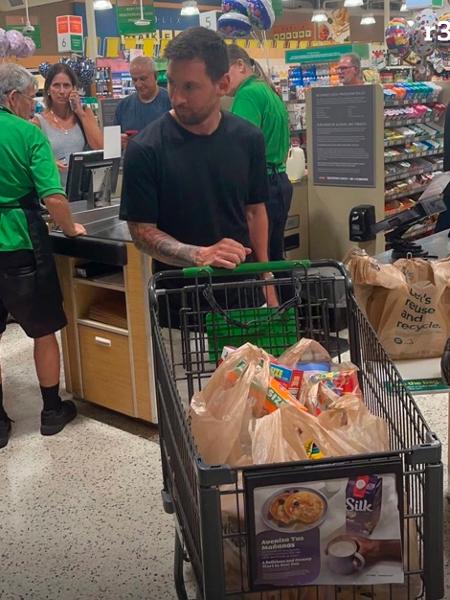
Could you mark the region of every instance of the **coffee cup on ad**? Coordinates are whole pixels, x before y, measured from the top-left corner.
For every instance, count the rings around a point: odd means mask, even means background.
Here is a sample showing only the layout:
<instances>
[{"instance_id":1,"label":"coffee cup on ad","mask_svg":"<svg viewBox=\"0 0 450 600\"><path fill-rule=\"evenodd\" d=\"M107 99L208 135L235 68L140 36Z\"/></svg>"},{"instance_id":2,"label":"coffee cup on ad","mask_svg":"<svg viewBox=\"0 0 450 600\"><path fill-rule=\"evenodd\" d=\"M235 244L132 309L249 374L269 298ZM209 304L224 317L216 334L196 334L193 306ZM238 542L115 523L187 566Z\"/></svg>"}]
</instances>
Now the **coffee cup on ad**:
<instances>
[{"instance_id":1,"label":"coffee cup on ad","mask_svg":"<svg viewBox=\"0 0 450 600\"><path fill-rule=\"evenodd\" d=\"M330 543L327 550L328 558L327 560L330 570L339 575L349 575L361 570L365 565L365 558L358 552L359 547L356 541L352 540L337 540Z\"/></svg>"}]
</instances>

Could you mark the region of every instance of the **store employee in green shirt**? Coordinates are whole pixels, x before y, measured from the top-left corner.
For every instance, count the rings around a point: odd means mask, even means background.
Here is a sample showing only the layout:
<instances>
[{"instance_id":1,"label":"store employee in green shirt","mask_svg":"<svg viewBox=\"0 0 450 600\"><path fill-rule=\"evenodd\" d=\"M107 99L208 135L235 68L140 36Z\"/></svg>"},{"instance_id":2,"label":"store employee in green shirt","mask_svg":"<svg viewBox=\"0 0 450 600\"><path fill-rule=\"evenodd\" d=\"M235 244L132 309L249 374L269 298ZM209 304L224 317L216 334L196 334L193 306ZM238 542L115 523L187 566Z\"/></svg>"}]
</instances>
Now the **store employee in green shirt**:
<instances>
[{"instance_id":1,"label":"store employee in green shirt","mask_svg":"<svg viewBox=\"0 0 450 600\"><path fill-rule=\"evenodd\" d=\"M230 66L229 72L230 78L230 94L234 97L230 112L249 121L261 129L265 140L266 152L266 162L269 181L269 201L267 205L269 220L269 254L270 260L282 260L284 256L284 231L292 197L293 188L286 174L286 163L290 144L289 123L287 110L283 102L276 92L272 84L265 75L259 64L250 57L243 48L233 44L227 47Z\"/></svg>"},{"instance_id":2,"label":"store employee in green shirt","mask_svg":"<svg viewBox=\"0 0 450 600\"><path fill-rule=\"evenodd\" d=\"M15 64L0 65L0 314L0 336L5 330L9 312L28 336L34 339L34 359L43 401L41 416L41 433L48 436L57 433L76 416L76 407L72 401L62 401L59 396L60 358L55 332L66 325L61 293L47 228L42 218L39 198L43 201L50 215L67 236L74 237L85 233L84 227L73 222L70 209L60 184L60 178L48 140L40 130L28 121L34 110L35 80L27 70ZM8 443L12 423L3 406L3 390L0 379L0 449Z\"/></svg>"}]
</instances>

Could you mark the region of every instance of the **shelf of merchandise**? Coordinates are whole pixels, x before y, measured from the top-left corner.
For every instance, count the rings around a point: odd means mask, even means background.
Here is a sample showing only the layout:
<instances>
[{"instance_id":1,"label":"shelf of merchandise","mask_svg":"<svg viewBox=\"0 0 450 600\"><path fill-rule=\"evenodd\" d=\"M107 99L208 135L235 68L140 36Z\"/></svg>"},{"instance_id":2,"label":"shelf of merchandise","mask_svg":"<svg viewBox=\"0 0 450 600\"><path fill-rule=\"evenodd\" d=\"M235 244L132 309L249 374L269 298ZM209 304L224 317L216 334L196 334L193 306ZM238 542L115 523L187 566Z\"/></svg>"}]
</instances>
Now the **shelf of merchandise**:
<instances>
[{"instance_id":1,"label":"shelf of merchandise","mask_svg":"<svg viewBox=\"0 0 450 600\"><path fill-rule=\"evenodd\" d=\"M95 81L91 85L91 96L95 96L99 99L113 97L113 81L111 73L111 69L108 67L97 67Z\"/></svg>"},{"instance_id":2,"label":"shelf of merchandise","mask_svg":"<svg viewBox=\"0 0 450 600\"><path fill-rule=\"evenodd\" d=\"M419 118L397 119L392 119L386 120L384 124L385 128L398 127L426 123L439 123L441 119L436 119L430 116L431 117L425 116L427 117Z\"/></svg>"},{"instance_id":3,"label":"shelf of merchandise","mask_svg":"<svg viewBox=\"0 0 450 600\"><path fill-rule=\"evenodd\" d=\"M403 239L410 242L415 241L432 234L434 231L436 223L432 222L433 223L425 223L422 227L415 229L410 233L406 232L403 236Z\"/></svg>"},{"instance_id":4,"label":"shelf of merchandise","mask_svg":"<svg viewBox=\"0 0 450 600\"><path fill-rule=\"evenodd\" d=\"M427 106L431 106L437 103L438 100L432 98L426 97L421 98L417 98L411 101L398 100L385 102L385 108L400 107L405 107L422 105L426 104Z\"/></svg>"},{"instance_id":5,"label":"shelf of merchandise","mask_svg":"<svg viewBox=\"0 0 450 600\"><path fill-rule=\"evenodd\" d=\"M396 174L385 176L385 183L391 183L396 181L400 181L415 176L423 174L427 174L442 170L443 166L442 161L438 161L440 162L432 166L432 168L423 168L409 169L405 171Z\"/></svg>"},{"instance_id":6,"label":"shelf of merchandise","mask_svg":"<svg viewBox=\"0 0 450 600\"><path fill-rule=\"evenodd\" d=\"M410 206L404 207L397 210L386 211L386 216L388 216L390 217L398 215L408 210L413 206L416 204L411 204Z\"/></svg>"},{"instance_id":7,"label":"shelf of merchandise","mask_svg":"<svg viewBox=\"0 0 450 600\"><path fill-rule=\"evenodd\" d=\"M385 194L385 203L389 202L402 199L416 194L421 193L429 186L427 185L422 186L414 187L392 195Z\"/></svg>"},{"instance_id":8,"label":"shelf of merchandise","mask_svg":"<svg viewBox=\"0 0 450 600\"><path fill-rule=\"evenodd\" d=\"M409 145L415 142L430 140L434 140L443 138L443 134L444 133L440 132L435 135L429 134L420 135L416 136L405 136L401 138L396 138L392 140L384 140L384 146L385 148L397 146L402 146Z\"/></svg>"},{"instance_id":9,"label":"shelf of merchandise","mask_svg":"<svg viewBox=\"0 0 450 600\"><path fill-rule=\"evenodd\" d=\"M126 96L135 91L129 72L113 72L112 74L113 92L115 97L122 97Z\"/></svg>"},{"instance_id":10,"label":"shelf of merchandise","mask_svg":"<svg viewBox=\"0 0 450 600\"><path fill-rule=\"evenodd\" d=\"M442 170L443 143L441 143L435 148L415 153L405 152L412 143L441 140L442 136L442 131L439 127L436 133L428 132L414 136L405 136L399 139L390 139L386 136L384 144L385 148L395 147L402 153L394 156L385 156L384 165L396 164L404 160L412 162L409 169L386 175L384 178L385 184L399 182L409 178ZM384 129L396 128L411 125L418 125L427 123L435 125L442 124L443 118L442 112L438 116L435 109L432 114L421 117L399 118L390 118L385 112ZM410 100L384 100L385 111L393 107L403 107L425 105L432 108L441 101L441 94L417 96ZM386 190L384 195L385 205L400 199L415 196L426 189L427 185L418 185L389 194ZM415 159L426 158L438 159L430 162L430 167L426 164L416 164ZM387 211L386 215L398 214L397 212ZM399 212L408 209L403 207Z\"/></svg>"},{"instance_id":11,"label":"shelf of merchandise","mask_svg":"<svg viewBox=\"0 0 450 600\"><path fill-rule=\"evenodd\" d=\"M439 150L433 150L416 153L405 153L401 155L397 155L391 158L385 158L385 164L390 164L406 160L412 160L417 158L421 158L433 156L436 156L443 153L443 149L441 146Z\"/></svg>"},{"instance_id":12,"label":"shelf of merchandise","mask_svg":"<svg viewBox=\"0 0 450 600\"><path fill-rule=\"evenodd\" d=\"M380 71L387 70L400 70L413 69L414 67L410 65L385 65L387 66L381 67L379 69Z\"/></svg>"}]
</instances>

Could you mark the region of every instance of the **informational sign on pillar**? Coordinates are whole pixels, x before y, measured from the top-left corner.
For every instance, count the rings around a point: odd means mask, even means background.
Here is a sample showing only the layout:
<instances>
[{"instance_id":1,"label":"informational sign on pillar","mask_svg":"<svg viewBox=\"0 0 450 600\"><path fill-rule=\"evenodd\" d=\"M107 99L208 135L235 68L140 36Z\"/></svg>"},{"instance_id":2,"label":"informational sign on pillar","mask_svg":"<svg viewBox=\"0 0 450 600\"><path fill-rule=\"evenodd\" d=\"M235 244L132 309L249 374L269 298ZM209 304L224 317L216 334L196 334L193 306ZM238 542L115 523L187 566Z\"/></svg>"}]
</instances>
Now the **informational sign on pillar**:
<instances>
[{"instance_id":1,"label":"informational sign on pillar","mask_svg":"<svg viewBox=\"0 0 450 600\"><path fill-rule=\"evenodd\" d=\"M57 38L58 46L58 52L63 53L72 53L83 54L83 24L81 16L67 15L56 17Z\"/></svg>"},{"instance_id":2,"label":"informational sign on pillar","mask_svg":"<svg viewBox=\"0 0 450 600\"><path fill-rule=\"evenodd\" d=\"M312 148L313 180L315 186L332 186L370 188L375 186L375 85L349 85L348 86L320 87L312 88L311 93L313 126L312 133Z\"/></svg>"}]
</instances>

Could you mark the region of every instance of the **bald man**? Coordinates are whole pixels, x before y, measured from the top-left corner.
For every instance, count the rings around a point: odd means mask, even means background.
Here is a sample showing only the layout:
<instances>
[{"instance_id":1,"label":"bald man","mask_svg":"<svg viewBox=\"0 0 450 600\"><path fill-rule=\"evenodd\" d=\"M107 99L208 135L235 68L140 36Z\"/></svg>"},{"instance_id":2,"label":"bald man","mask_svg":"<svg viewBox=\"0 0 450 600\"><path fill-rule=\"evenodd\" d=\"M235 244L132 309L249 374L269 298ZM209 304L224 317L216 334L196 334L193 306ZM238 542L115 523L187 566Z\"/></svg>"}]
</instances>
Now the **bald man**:
<instances>
[{"instance_id":1,"label":"bald man","mask_svg":"<svg viewBox=\"0 0 450 600\"><path fill-rule=\"evenodd\" d=\"M141 56L132 60L130 64L130 73L136 92L128 96L121 101L117 107L115 115L115 121L116 125L120 125L124 141L126 141L126 132L137 132L142 130L145 126L154 121L170 110L171 106L167 91L157 86L154 62L151 58Z\"/></svg>"},{"instance_id":2,"label":"bald man","mask_svg":"<svg viewBox=\"0 0 450 600\"><path fill-rule=\"evenodd\" d=\"M337 66L337 71L339 75L341 84L344 85L359 85L364 83L363 75L362 75L360 58L355 54L342 55Z\"/></svg>"}]
</instances>

